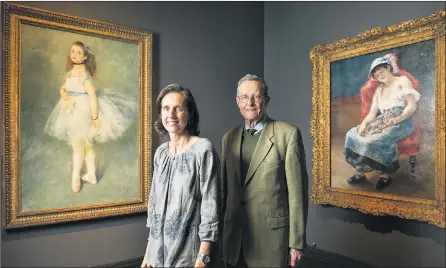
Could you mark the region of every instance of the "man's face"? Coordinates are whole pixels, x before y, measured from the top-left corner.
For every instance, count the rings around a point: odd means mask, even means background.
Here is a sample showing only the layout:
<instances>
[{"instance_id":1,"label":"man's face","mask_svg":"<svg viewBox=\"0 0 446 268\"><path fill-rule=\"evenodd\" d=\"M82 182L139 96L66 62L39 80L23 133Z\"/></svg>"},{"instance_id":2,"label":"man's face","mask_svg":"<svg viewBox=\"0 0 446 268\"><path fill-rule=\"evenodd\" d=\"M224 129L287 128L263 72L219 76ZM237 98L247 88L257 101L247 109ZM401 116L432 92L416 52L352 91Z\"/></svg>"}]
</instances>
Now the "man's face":
<instances>
[{"instance_id":1,"label":"man's face","mask_svg":"<svg viewBox=\"0 0 446 268\"><path fill-rule=\"evenodd\" d=\"M265 99L263 95L264 93L262 88L260 82L256 81L245 81L240 84L238 90L238 94L236 100L238 106L242 115L246 121L252 122L256 122L264 116L266 112L267 101Z\"/></svg>"}]
</instances>

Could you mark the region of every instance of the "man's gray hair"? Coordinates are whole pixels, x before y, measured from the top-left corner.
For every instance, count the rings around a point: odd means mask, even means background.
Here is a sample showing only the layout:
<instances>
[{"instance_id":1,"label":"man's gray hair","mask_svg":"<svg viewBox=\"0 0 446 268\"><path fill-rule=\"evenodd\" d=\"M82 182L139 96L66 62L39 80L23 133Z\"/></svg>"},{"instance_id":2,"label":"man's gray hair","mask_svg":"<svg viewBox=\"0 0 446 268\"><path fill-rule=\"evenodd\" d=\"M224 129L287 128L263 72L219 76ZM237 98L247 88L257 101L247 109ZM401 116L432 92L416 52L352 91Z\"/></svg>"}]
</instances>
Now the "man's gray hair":
<instances>
[{"instance_id":1,"label":"man's gray hair","mask_svg":"<svg viewBox=\"0 0 446 268\"><path fill-rule=\"evenodd\" d=\"M242 83L246 81L258 81L261 85L263 90L263 94L267 96L268 96L268 87L264 79L256 75L251 74L247 74L244 76L238 81L237 86L237 93L241 83Z\"/></svg>"}]
</instances>

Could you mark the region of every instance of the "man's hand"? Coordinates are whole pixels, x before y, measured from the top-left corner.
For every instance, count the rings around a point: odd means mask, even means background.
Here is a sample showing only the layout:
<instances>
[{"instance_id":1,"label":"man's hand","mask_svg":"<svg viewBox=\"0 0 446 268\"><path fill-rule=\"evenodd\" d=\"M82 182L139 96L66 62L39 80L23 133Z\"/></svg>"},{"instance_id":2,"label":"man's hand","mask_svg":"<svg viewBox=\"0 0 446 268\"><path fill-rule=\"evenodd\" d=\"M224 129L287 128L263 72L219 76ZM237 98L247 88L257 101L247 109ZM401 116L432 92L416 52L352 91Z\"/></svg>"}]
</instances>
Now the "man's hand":
<instances>
[{"instance_id":1,"label":"man's hand","mask_svg":"<svg viewBox=\"0 0 446 268\"><path fill-rule=\"evenodd\" d=\"M290 249L288 261L288 265L290 265L292 267L296 267L298 263L299 263L303 256L303 251L298 249Z\"/></svg>"}]
</instances>

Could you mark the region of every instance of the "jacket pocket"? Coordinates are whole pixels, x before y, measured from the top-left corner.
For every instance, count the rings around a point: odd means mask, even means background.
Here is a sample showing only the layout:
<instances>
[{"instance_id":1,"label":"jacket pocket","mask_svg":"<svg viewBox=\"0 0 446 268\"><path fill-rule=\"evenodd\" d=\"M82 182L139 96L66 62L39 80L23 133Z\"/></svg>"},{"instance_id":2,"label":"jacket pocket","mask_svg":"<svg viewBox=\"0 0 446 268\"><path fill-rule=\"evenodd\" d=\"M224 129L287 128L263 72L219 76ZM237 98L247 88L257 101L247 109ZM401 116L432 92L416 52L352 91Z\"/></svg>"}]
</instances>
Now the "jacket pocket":
<instances>
[{"instance_id":1,"label":"jacket pocket","mask_svg":"<svg viewBox=\"0 0 446 268\"><path fill-rule=\"evenodd\" d=\"M276 169L282 166L284 162L284 160L276 160L270 161L272 160L268 161L266 159L263 163L263 167L266 169Z\"/></svg>"},{"instance_id":2,"label":"jacket pocket","mask_svg":"<svg viewBox=\"0 0 446 268\"><path fill-rule=\"evenodd\" d=\"M270 228L273 229L281 228L287 226L289 226L289 216L285 216L281 217L273 217L267 218L267 222Z\"/></svg>"}]
</instances>

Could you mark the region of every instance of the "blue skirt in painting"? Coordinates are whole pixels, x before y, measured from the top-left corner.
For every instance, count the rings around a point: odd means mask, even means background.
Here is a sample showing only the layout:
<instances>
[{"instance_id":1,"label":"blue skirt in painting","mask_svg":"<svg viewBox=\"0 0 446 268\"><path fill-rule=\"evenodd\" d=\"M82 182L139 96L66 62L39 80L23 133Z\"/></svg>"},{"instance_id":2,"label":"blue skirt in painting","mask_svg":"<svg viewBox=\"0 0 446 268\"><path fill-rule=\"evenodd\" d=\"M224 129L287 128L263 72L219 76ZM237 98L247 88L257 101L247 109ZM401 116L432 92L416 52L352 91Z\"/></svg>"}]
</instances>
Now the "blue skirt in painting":
<instances>
[{"instance_id":1,"label":"blue skirt in painting","mask_svg":"<svg viewBox=\"0 0 446 268\"><path fill-rule=\"evenodd\" d=\"M379 131L367 129L366 133L362 136L358 135L359 126L354 127L347 132L345 141L344 152L347 162L351 164L353 167L362 166L365 172L368 172L374 170L387 173L395 173L399 168L398 153L397 142L411 135L414 131L414 124L411 116L398 124L383 128ZM385 111L372 122L368 125L374 124L378 126L375 122L383 119L383 116L392 118L393 117L401 114L405 107L395 107L386 111Z\"/></svg>"}]
</instances>

